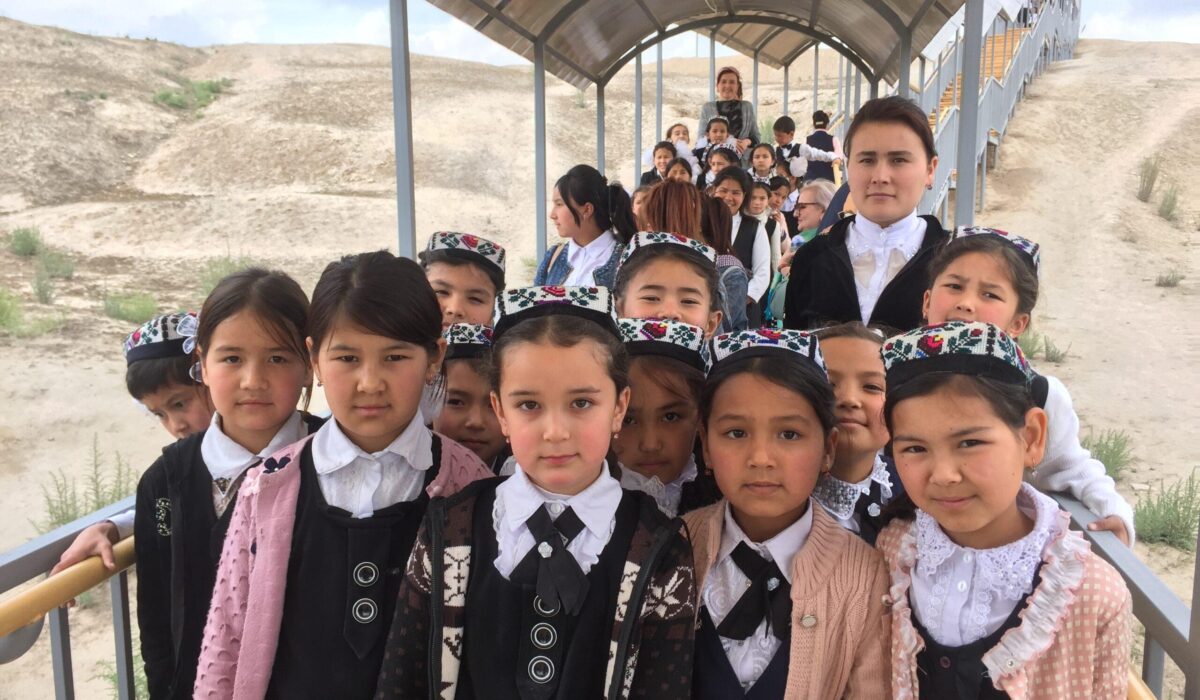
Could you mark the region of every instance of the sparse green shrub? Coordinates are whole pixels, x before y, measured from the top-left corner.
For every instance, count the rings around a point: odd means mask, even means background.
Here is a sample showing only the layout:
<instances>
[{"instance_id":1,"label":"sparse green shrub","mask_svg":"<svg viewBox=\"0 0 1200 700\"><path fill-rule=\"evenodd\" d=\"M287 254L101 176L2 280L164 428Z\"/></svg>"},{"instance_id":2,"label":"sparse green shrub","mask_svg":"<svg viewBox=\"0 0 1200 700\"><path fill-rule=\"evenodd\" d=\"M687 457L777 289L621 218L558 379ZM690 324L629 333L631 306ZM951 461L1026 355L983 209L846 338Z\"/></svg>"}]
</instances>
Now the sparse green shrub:
<instances>
[{"instance_id":1,"label":"sparse green shrub","mask_svg":"<svg viewBox=\"0 0 1200 700\"><path fill-rule=\"evenodd\" d=\"M53 248L45 247L39 255L39 268L49 277L55 279L70 279L74 276L75 267L73 259L64 252Z\"/></svg>"},{"instance_id":2,"label":"sparse green shrub","mask_svg":"<svg viewBox=\"0 0 1200 700\"><path fill-rule=\"evenodd\" d=\"M53 303L55 296L55 288L53 280L40 265L35 271L34 278L32 284L35 296L40 304L49 304Z\"/></svg>"},{"instance_id":3,"label":"sparse green shrub","mask_svg":"<svg viewBox=\"0 0 1200 700\"><path fill-rule=\"evenodd\" d=\"M46 516L43 521L33 523L40 533L44 533L71 522L98 509L120 500L134 493L139 477L119 453L114 452L114 463L111 467L107 466L99 450L98 435L93 435L92 463L81 492L79 484L74 477L69 477L64 469L60 469L50 475L51 482L49 487L43 485L42 490Z\"/></svg>"},{"instance_id":4,"label":"sparse green shrub","mask_svg":"<svg viewBox=\"0 0 1200 700\"><path fill-rule=\"evenodd\" d=\"M1135 507L1135 525L1139 539L1144 543L1162 543L1187 551L1195 551L1196 545L1197 524L1200 519L1200 484L1194 470L1185 480L1181 480L1168 487L1160 485L1159 493L1145 496Z\"/></svg>"},{"instance_id":5,"label":"sparse green shrub","mask_svg":"<svg viewBox=\"0 0 1200 700\"><path fill-rule=\"evenodd\" d=\"M43 248L44 244L39 230L35 227L15 228L9 236L9 251L20 257L31 257L37 255Z\"/></svg>"},{"instance_id":6,"label":"sparse green shrub","mask_svg":"<svg viewBox=\"0 0 1200 700\"><path fill-rule=\"evenodd\" d=\"M1164 275L1157 275L1155 283L1156 287L1171 288L1176 287L1185 276L1181 273L1174 270Z\"/></svg>"},{"instance_id":7,"label":"sparse green shrub","mask_svg":"<svg viewBox=\"0 0 1200 700\"><path fill-rule=\"evenodd\" d=\"M16 333L22 326L22 313L19 300L12 292L4 288L0 288L0 331L4 331L10 333Z\"/></svg>"},{"instance_id":8,"label":"sparse green shrub","mask_svg":"<svg viewBox=\"0 0 1200 700\"><path fill-rule=\"evenodd\" d=\"M1018 345L1027 358L1034 358L1043 350L1043 335L1032 331L1029 331L1017 337Z\"/></svg>"},{"instance_id":9,"label":"sparse green shrub","mask_svg":"<svg viewBox=\"0 0 1200 700\"><path fill-rule=\"evenodd\" d=\"M1062 362L1066 359L1069 348L1060 349L1048 336L1044 338L1044 357L1049 362L1057 364Z\"/></svg>"},{"instance_id":10,"label":"sparse green shrub","mask_svg":"<svg viewBox=\"0 0 1200 700\"><path fill-rule=\"evenodd\" d=\"M1139 174L1139 183L1137 197L1141 202L1149 202L1156 185L1161 169L1161 155L1144 158L1141 164Z\"/></svg>"},{"instance_id":11,"label":"sparse green shrub","mask_svg":"<svg viewBox=\"0 0 1200 700\"><path fill-rule=\"evenodd\" d=\"M153 317L158 311L158 304L152 296L144 293L133 293L121 295L106 295L104 299L104 312L108 317L134 323L141 323Z\"/></svg>"},{"instance_id":12,"label":"sparse green shrub","mask_svg":"<svg viewBox=\"0 0 1200 700\"><path fill-rule=\"evenodd\" d=\"M220 94L233 85L233 81L227 78L204 81L191 81L185 78L178 78L179 87L175 89L166 89L158 91L153 98L154 103L178 109L190 109L197 110L207 106Z\"/></svg>"},{"instance_id":13,"label":"sparse green shrub","mask_svg":"<svg viewBox=\"0 0 1200 700\"><path fill-rule=\"evenodd\" d=\"M234 256L227 254L223 256L206 260L200 270L197 283L202 293L203 297L207 297L212 290L221 280L231 274L253 267L262 265L258 261L246 256Z\"/></svg>"},{"instance_id":14,"label":"sparse green shrub","mask_svg":"<svg viewBox=\"0 0 1200 700\"><path fill-rule=\"evenodd\" d=\"M1172 183L1166 190L1163 195L1158 208L1158 213L1161 218L1168 221L1174 221L1176 218L1176 212L1178 204L1178 186Z\"/></svg>"},{"instance_id":15,"label":"sparse green shrub","mask_svg":"<svg viewBox=\"0 0 1200 700\"><path fill-rule=\"evenodd\" d=\"M1133 459L1130 434L1123 430L1104 430L1097 434L1090 433L1081 440L1081 445L1105 466L1107 474L1115 480L1121 478Z\"/></svg>"}]
</instances>

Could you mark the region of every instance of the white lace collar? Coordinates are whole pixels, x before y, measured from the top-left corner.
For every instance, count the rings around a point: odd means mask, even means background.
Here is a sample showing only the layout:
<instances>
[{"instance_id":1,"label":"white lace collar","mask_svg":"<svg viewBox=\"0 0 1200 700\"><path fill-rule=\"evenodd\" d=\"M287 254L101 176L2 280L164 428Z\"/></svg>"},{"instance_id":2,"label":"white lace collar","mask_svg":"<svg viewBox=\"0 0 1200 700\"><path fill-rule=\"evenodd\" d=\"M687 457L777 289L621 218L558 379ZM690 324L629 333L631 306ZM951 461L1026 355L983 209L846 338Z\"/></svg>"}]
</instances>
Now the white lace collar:
<instances>
[{"instance_id":1,"label":"white lace collar","mask_svg":"<svg viewBox=\"0 0 1200 700\"><path fill-rule=\"evenodd\" d=\"M880 453L876 452L871 473L861 481L853 483L846 482L829 474L822 475L813 491L812 497L839 520L849 520L853 515L859 499L869 493L873 483L880 483L881 501L885 503L891 500L893 493L893 486L885 463ZM880 509L879 504L871 504L868 511L872 517L878 516Z\"/></svg>"},{"instance_id":2,"label":"white lace collar","mask_svg":"<svg viewBox=\"0 0 1200 700\"><path fill-rule=\"evenodd\" d=\"M891 250L900 250L907 259L911 259L919 249L924 237L926 227L925 222L914 211L904 218L886 227L882 227L866 218L861 213L856 216L849 227L846 242L849 257L853 260L869 252L881 255Z\"/></svg>"},{"instance_id":3,"label":"white lace collar","mask_svg":"<svg viewBox=\"0 0 1200 700\"><path fill-rule=\"evenodd\" d=\"M656 476L647 477L621 464L621 476L620 483L623 488L640 491L654 498L660 509L671 518L677 515L684 485L692 481L697 477L698 471L694 454L689 459L679 476L671 482L665 484Z\"/></svg>"},{"instance_id":4,"label":"white lace collar","mask_svg":"<svg viewBox=\"0 0 1200 700\"><path fill-rule=\"evenodd\" d=\"M975 557L984 575L977 579L979 586L1010 601L1018 601L1032 590L1033 577L1047 544L1060 528L1056 501L1023 483L1017 497L1018 509L1035 519L1034 526L1030 533L1015 542L995 548L979 550L960 546L951 541L932 516L918 509L916 513L916 574L931 579L951 557L957 554L969 554Z\"/></svg>"}]
</instances>

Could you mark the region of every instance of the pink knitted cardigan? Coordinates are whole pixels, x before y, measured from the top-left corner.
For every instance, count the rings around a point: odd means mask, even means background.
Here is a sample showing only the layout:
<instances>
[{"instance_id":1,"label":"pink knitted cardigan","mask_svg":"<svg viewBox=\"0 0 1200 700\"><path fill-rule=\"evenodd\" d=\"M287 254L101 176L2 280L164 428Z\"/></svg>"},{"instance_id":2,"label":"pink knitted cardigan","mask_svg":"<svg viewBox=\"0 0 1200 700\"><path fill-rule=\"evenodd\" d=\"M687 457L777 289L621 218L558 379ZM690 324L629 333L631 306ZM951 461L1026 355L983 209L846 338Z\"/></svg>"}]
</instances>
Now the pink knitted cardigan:
<instances>
[{"instance_id":1,"label":"pink knitted cardigan","mask_svg":"<svg viewBox=\"0 0 1200 700\"><path fill-rule=\"evenodd\" d=\"M206 625L194 690L194 698L230 698L261 699L267 691L277 647L284 606L286 579L300 483L299 454L310 436L279 451L269 459L266 466L292 461L291 469L281 467L266 473L261 466L251 470L244 479L225 539ZM441 462L438 475L426 490L430 497L452 495L471 482L493 475L472 451L441 435Z\"/></svg>"},{"instance_id":2,"label":"pink knitted cardigan","mask_svg":"<svg viewBox=\"0 0 1200 700\"><path fill-rule=\"evenodd\" d=\"M788 672L784 698L791 700L835 700L841 698L857 700L883 700L889 696L888 642L891 621L885 603L888 581L886 568L879 554L857 536L841 527L822 507L812 501L813 515L812 527L806 543L790 564L792 611ZM684 515L692 541L698 594L703 591L704 581L720 550L726 500Z\"/></svg>"},{"instance_id":3,"label":"pink knitted cardigan","mask_svg":"<svg viewBox=\"0 0 1200 700\"><path fill-rule=\"evenodd\" d=\"M995 685L1015 700L1115 700L1126 697L1131 630L1130 625L1131 597L1121 577L1111 566L1093 553L1081 534L1069 530L1068 514L1060 512L1060 531L1044 550L1040 583L1030 596L1019 626L1006 632L995 647L984 654L983 660ZM891 572L892 630L891 653L893 698L907 700L919 697L916 657L925 644L913 626L909 594L916 557L915 523L896 519L881 532L877 541Z\"/></svg>"}]
</instances>

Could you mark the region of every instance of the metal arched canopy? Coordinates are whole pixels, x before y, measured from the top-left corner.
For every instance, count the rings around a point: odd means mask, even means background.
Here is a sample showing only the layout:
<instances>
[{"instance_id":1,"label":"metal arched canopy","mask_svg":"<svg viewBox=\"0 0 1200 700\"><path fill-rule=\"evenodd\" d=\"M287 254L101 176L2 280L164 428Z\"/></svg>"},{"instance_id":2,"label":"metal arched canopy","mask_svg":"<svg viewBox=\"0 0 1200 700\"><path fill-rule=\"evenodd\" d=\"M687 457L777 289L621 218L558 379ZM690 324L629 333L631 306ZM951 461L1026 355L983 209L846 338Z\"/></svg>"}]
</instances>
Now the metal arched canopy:
<instances>
[{"instance_id":1,"label":"metal arched canopy","mask_svg":"<svg viewBox=\"0 0 1200 700\"><path fill-rule=\"evenodd\" d=\"M824 42L857 60L856 65L873 78L894 82L901 72L897 60L902 42L919 51L966 0L430 0L432 4L461 20L508 49L533 61L536 43L543 45L546 71L579 88L605 81L640 48L652 47L679 27L715 27L717 40L748 56L756 53L763 64L777 68L789 63L814 41Z\"/></svg>"}]
</instances>

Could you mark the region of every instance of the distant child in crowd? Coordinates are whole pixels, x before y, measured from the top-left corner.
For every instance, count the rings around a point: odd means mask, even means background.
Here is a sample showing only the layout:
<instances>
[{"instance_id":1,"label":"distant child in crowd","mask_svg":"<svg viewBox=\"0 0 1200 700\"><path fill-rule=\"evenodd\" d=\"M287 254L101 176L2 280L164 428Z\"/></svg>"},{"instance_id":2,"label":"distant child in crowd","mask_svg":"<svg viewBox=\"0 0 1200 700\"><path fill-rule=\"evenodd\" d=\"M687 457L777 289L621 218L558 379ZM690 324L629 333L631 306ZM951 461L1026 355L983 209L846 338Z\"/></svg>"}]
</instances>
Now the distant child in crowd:
<instances>
[{"instance_id":1,"label":"distant child in crowd","mask_svg":"<svg viewBox=\"0 0 1200 700\"><path fill-rule=\"evenodd\" d=\"M665 179L667 174L667 167L670 161L676 157L676 147L669 141L662 141L655 145L652 152L652 169L642 174L639 185L645 186L652 185Z\"/></svg>"},{"instance_id":2,"label":"distant child in crowd","mask_svg":"<svg viewBox=\"0 0 1200 700\"><path fill-rule=\"evenodd\" d=\"M805 168L798 173L806 182L818 179L823 179L831 182L835 180L833 169L830 161L843 159L842 147L839 139L828 131L829 121L829 115L820 109L813 113L812 120L814 130L806 139L804 146L817 152L821 152L833 155L833 159L806 157L808 162L804 164Z\"/></svg>"},{"instance_id":3,"label":"distant child in crowd","mask_svg":"<svg viewBox=\"0 0 1200 700\"><path fill-rule=\"evenodd\" d=\"M507 700L521 698L690 698L695 606L690 547L680 521L668 519L649 496L620 488L618 466L607 461L613 436L620 431L629 401L628 363L607 289L594 287L539 287L505 290L498 304L493 353L492 403L510 443L516 467L511 476L481 481L458 495L431 503L405 574L379 680L378 698L450 697Z\"/></svg>"},{"instance_id":4,"label":"distant child in crowd","mask_svg":"<svg viewBox=\"0 0 1200 700\"><path fill-rule=\"evenodd\" d=\"M473 234L452 232L437 232L431 236L425 249L418 256L441 307L443 331L455 322L490 325L495 299L505 286L505 249L498 244Z\"/></svg>"},{"instance_id":5,"label":"distant child in crowd","mask_svg":"<svg viewBox=\"0 0 1200 700\"><path fill-rule=\"evenodd\" d=\"M795 121L786 115L776 120L773 129L776 142L775 152L778 162L787 164L791 176L805 180L813 179L820 175L809 176L808 172L813 168L813 163L819 163L822 168L829 170L829 180L833 180L831 163L842 158L840 146L825 148L812 142L804 143L795 141Z\"/></svg>"},{"instance_id":6,"label":"distant child in crowd","mask_svg":"<svg viewBox=\"0 0 1200 700\"><path fill-rule=\"evenodd\" d=\"M775 149L768 144L764 143L752 146L750 158L750 167L746 169L753 182L769 183L776 170L776 158Z\"/></svg>"},{"instance_id":7,"label":"distant child in crowd","mask_svg":"<svg viewBox=\"0 0 1200 700\"><path fill-rule=\"evenodd\" d=\"M725 203L732 217L731 226L732 245L736 256L751 273L747 294L747 304L757 305L763 298L771 281L771 264L770 243L763 224L756 218L744 215L743 205L750 189L749 176L740 168L725 169L713 180L713 195ZM750 320L752 326L757 327L759 317L751 313Z\"/></svg>"},{"instance_id":8,"label":"distant child in crowd","mask_svg":"<svg viewBox=\"0 0 1200 700\"><path fill-rule=\"evenodd\" d=\"M721 147L710 150L706 163L707 169L705 173L704 180L706 186L711 187L715 181L716 176L721 172L727 168L734 167L738 167L738 159L734 151L724 147Z\"/></svg>"},{"instance_id":9,"label":"distant child in crowd","mask_svg":"<svg viewBox=\"0 0 1200 700\"><path fill-rule=\"evenodd\" d=\"M613 293L618 313L621 317L677 321L701 328L703 336L710 337L717 331L723 317L715 250L701 242L676 233L661 231L648 231L636 234L624 251Z\"/></svg>"},{"instance_id":10,"label":"distant child in crowd","mask_svg":"<svg viewBox=\"0 0 1200 700\"><path fill-rule=\"evenodd\" d=\"M699 139L693 153L699 163L708 168L712 167L709 161L709 157L713 151L719 148L728 150L733 156L728 165L740 164L737 142L736 138L729 133L729 121L723 117L718 116L709 120L706 126L705 134Z\"/></svg>"},{"instance_id":11,"label":"distant child in crowd","mask_svg":"<svg viewBox=\"0 0 1200 700\"><path fill-rule=\"evenodd\" d=\"M889 615L885 605L889 576L879 553L843 528L810 497L820 475L830 469L839 440L833 397L816 339L804 332L763 330L720 335L712 342L714 363L701 400L703 455L726 499L683 516L693 539L700 607L694 666L693 697L703 700L748 697L768 699L889 699L888 680Z\"/></svg>"},{"instance_id":12,"label":"distant child in crowd","mask_svg":"<svg viewBox=\"0 0 1200 700\"><path fill-rule=\"evenodd\" d=\"M1047 437L1047 416L1031 396L1028 366L1015 340L992 324L951 322L913 330L886 340L883 350L887 387L885 418L905 495L888 507L896 518L879 534L878 544L891 572L892 637L891 648L892 696L916 698L996 698L1117 700L1126 697L1131 637L1129 593L1120 575L1094 552L1054 500L1023 481L1023 474L1041 464Z\"/></svg>"},{"instance_id":13,"label":"distant child in crowd","mask_svg":"<svg viewBox=\"0 0 1200 700\"><path fill-rule=\"evenodd\" d=\"M772 193L767 182L754 181L751 185L745 204L745 209L747 216L752 217L762 223L770 244L771 258L771 271L775 270L785 242L787 238L787 225L781 213L772 212L769 205Z\"/></svg>"},{"instance_id":14,"label":"distant child in crowd","mask_svg":"<svg viewBox=\"0 0 1200 700\"><path fill-rule=\"evenodd\" d=\"M553 205L550 216L560 237L567 240L548 249L535 274L535 285L591 285L611 287L622 247L637 230L629 196L618 182L610 183L599 171L588 165L581 164L571 168L554 186Z\"/></svg>"},{"instance_id":15,"label":"distant child in crowd","mask_svg":"<svg viewBox=\"0 0 1200 700\"><path fill-rule=\"evenodd\" d=\"M721 497L710 471L699 467L696 457L699 421L699 403L708 366L708 352L703 331L700 327L672 321L624 318L618 323L630 359L630 401L621 430L614 442L614 449L621 466L622 487L641 491L653 497L662 511L672 517L715 502Z\"/></svg>"},{"instance_id":16,"label":"distant child in crowd","mask_svg":"<svg viewBox=\"0 0 1200 700\"><path fill-rule=\"evenodd\" d=\"M151 698L190 698L200 656L206 614L214 594L220 550L248 470L270 454L319 428L321 421L296 409L307 405L312 376L303 342L309 307L308 299L295 281L283 273L252 268L221 279L205 301L198 316L181 316L172 333L191 362L190 376L205 382L215 410L206 429L164 448L162 456L143 473L137 488L134 531L137 562L137 610L142 657ZM144 343L135 339L131 353L141 347L152 352L154 343Z\"/></svg>"},{"instance_id":17,"label":"distant child in crowd","mask_svg":"<svg viewBox=\"0 0 1200 700\"><path fill-rule=\"evenodd\" d=\"M640 209L646 197L652 188L648 185L643 185L634 190L631 199L631 209L635 220L639 214Z\"/></svg>"},{"instance_id":18,"label":"distant child in crowd","mask_svg":"<svg viewBox=\"0 0 1200 700\"><path fill-rule=\"evenodd\" d=\"M695 182L696 175L699 171L692 162L686 159L677 157L668 163L666 179L684 182L691 184Z\"/></svg>"},{"instance_id":19,"label":"distant child in crowd","mask_svg":"<svg viewBox=\"0 0 1200 700\"><path fill-rule=\"evenodd\" d=\"M1027 330L1038 297L1040 253L1037 243L1000 230L980 227L959 229L930 265L931 282L924 298L923 315L933 324L949 321L980 321L997 325L1014 339ZM1049 423L1043 459L1029 476L1029 481L1041 491L1068 491L1102 519L1088 525L1090 530L1110 530L1128 546L1134 539L1134 520L1132 507L1118 492L1104 465L1092 456L1079 442L1079 420L1067 388L1056 377L1035 374L1032 385L1036 404L1045 410Z\"/></svg>"},{"instance_id":20,"label":"distant child in crowd","mask_svg":"<svg viewBox=\"0 0 1200 700\"><path fill-rule=\"evenodd\" d=\"M455 324L442 333L448 345L441 369L443 385L444 406L432 423L434 431L472 450L496 474L511 453L491 405L488 384L490 373L492 331L489 326L469 324Z\"/></svg>"},{"instance_id":21,"label":"distant child in crowd","mask_svg":"<svg viewBox=\"0 0 1200 700\"><path fill-rule=\"evenodd\" d=\"M427 429L417 408L425 386L435 383L445 348L437 299L422 270L412 261L382 251L345 257L328 265L314 289L306 347L333 416L314 436L281 449L246 477L223 549L195 687L196 697L371 698L374 694L388 625L396 605L402 572L430 497L451 495L470 481L492 475L472 451Z\"/></svg>"}]
</instances>

